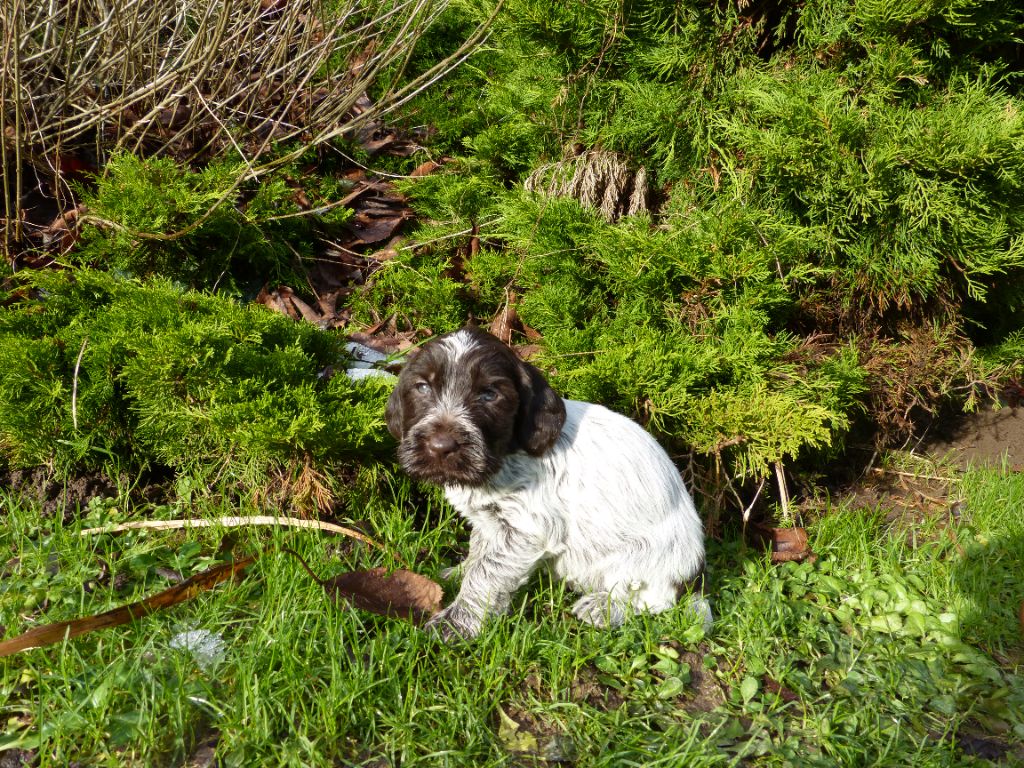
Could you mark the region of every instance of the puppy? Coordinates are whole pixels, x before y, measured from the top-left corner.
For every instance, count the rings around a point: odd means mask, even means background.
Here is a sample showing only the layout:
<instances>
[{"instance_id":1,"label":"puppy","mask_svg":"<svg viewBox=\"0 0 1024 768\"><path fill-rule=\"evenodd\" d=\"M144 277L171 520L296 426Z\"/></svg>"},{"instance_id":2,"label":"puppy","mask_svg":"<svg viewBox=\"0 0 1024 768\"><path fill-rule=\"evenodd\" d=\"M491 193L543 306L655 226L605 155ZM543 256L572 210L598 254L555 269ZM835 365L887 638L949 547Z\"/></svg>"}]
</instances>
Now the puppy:
<instances>
[{"instance_id":1,"label":"puppy","mask_svg":"<svg viewBox=\"0 0 1024 768\"><path fill-rule=\"evenodd\" d=\"M600 627L619 625L632 611L665 612L703 575L704 553L702 524L674 465L659 444L636 423L601 406L559 398L536 368L519 360L510 349L488 333L469 327L427 342L404 367L386 408L387 427L399 442L398 455L403 469L414 478L443 486L448 500L471 525L469 553L462 565L461 589L453 602L428 622L445 637L477 635L485 618L506 612L513 594L544 562L582 596L572 608L576 617ZM712 619L707 602L695 593L692 606L708 627Z\"/></svg>"}]
</instances>

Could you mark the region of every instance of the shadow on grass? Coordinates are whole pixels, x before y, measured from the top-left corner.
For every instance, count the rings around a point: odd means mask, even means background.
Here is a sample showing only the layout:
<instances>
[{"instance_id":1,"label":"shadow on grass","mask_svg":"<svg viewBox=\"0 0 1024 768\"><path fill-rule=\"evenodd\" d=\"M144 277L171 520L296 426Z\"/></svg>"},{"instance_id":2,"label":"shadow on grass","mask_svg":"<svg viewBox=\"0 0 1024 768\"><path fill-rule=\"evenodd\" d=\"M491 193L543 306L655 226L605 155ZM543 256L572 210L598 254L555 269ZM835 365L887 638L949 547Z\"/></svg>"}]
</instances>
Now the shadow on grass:
<instances>
[{"instance_id":1,"label":"shadow on grass","mask_svg":"<svg viewBox=\"0 0 1024 768\"><path fill-rule=\"evenodd\" d=\"M974 541L960 545L964 552L952 572L953 587L962 595L964 603L960 612L960 629L965 641L978 644L997 655L1002 663L1024 664L1024 534L1003 536L977 537Z\"/></svg>"}]
</instances>

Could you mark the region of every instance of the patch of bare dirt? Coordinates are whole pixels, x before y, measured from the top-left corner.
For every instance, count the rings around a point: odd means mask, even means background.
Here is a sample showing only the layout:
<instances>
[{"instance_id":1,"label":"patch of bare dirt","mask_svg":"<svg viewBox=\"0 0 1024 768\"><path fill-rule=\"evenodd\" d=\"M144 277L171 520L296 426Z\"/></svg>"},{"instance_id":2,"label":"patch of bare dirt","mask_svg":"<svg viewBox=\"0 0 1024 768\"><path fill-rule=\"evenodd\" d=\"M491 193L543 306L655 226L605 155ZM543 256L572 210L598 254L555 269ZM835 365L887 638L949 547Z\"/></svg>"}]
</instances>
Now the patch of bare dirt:
<instances>
[{"instance_id":1,"label":"patch of bare dirt","mask_svg":"<svg viewBox=\"0 0 1024 768\"><path fill-rule=\"evenodd\" d=\"M0 768L21 768L36 764L38 754L33 750L12 749L0 752Z\"/></svg>"},{"instance_id":2,"label":"patch of bare dirt","mask_svg":"<svg viewBox=\"0 0 1024 768\"><path fill-rule=\"evenodd\" d=\"M106 497L117 496L119 492L117 486L103 473L92 473L77 475L63 481L55 479L50 471L42 467L27 469L15 469L0 474L0 486L11 490L21 497L39 505L45 517L50 517L59 513L69 520L77 508L84 507L94 496Z\"/></svg>"},{"instance_id":3,"label":"patch of bare dirt","mask_svg":"<svg viewBox=\"0 0 1024 768\"><path fill-rule=\"evenodd\" d=\"M689 664L691 679L681 698L682 708L691 713L706 713L712 711L726 702L726 695L721 685L714 674L704 668L702 655L692 652L683 652L680 656L680 660Z\"/></svg>"},{"instance_id":4,"label":"patch of bare dirt","mask_svg":"<svg viewBox=\"0 0 1024 768\"><path fill-rule=\"evenodd\" d=\"M571 700L576 703L583 703L603 711L611 711L619 708L626 700L619 691L602 683L600 679L600 672L594 667L589 665L579 669L570 687L569 694Z\"/></svg>"},{"instance_id":5,"label":"patch of bare dirt","mask_svg":"<svg viewBox=\"0 0 1024 768\"><path fill-rule=\"evenodd\" d=\"M960 507L952 491L954 475L942 473L931 474L929 466L907 469L873 467L857 482L846 488L841 498L853 508L878 509L892 526L893 531L903 531L911 547L922 540L922 531L930 531L933 538L960 515Z\"/></svg>"},{"instance_id":6,"label":"patch of bare dirt","mask_svg":"<svg viewBox=\"0 0 1024 768\"><path fill-rule=\"evenodd\" d=\"M1012 471L1024 471L1024 407L1004 407L998 410L989 409L959 416L941 425L934 435L921 449L930 455L950 461L960 468L971 466L1000 466L1004 461Z\"/></svg>"},{"instance_id":7,"label":"patch of bare dirt","mask_svg":"<svg viewBox=\"0 0 1024 768\"><path fill-rule=\"evenodd\" d=\"M949 417L934 425L924 440L911 453L893 454L895 458L884 465L873 464L855 477L849 476L832 487L833 497L853 507L879 509L895 531L904 531L911 546L925 537L937 537L960 516L961 506L954 486L961 472L969 467L1006 467L1015 472L1024 471L1024 407L1005 406L998 410L989 409Z\"/></svg>"},{"instance_id":8,"label":"patch of bare dirt","mask_svg":"<svg viewBox=\"0 0 1024 768\"><path fill-rule=\"evenodd\" d=\"M102 472L84 472L65 479L58 479L51 470L45 467L0 471L0 488L11 491L28 502L38 504L45 518L60 514L66 522L71 520L79 509L84 508L94 497L113 498L120 496L125 488L130 488L129 495L138 502L160 503L168 498L167 478L151 477L148 482L131 484L125 476L117 482Z\"/></svg>"}]
</instances>

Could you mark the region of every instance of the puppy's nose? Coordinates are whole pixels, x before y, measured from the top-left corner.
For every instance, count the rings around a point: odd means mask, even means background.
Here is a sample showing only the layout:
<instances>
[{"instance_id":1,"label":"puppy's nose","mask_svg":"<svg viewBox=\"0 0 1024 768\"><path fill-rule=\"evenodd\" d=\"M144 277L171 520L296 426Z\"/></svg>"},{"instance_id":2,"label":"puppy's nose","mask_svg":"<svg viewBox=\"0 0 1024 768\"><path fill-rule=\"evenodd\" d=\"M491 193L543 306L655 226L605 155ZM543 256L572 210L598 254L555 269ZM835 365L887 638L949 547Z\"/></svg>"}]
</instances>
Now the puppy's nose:
<instances>
[{"instance_id":1,"label":"puppy's nose","mask_svg":"<svg viewBox=\"0 0 1024 768\"><path fill-rule=\"evenodd\" d=\"M449 434L443 433L439 433L430 437L426 443L426 447L430 454L439 458L443 458L455 452L459 446L458 442Z\"/></svg>"}]
</instances>

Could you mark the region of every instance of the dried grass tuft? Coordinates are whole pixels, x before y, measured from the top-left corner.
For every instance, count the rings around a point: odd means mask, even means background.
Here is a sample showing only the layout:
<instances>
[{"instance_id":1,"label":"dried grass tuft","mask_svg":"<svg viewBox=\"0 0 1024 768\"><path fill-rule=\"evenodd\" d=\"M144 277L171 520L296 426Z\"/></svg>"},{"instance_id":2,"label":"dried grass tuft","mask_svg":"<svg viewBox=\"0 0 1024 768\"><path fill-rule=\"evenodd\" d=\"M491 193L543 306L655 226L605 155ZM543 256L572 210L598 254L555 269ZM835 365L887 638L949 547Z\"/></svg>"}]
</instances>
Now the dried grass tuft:
<instances>
[{"instance_id":1,"label":"dried grass tuft","mask_svg":"<svg viewBox=\"0 0 1024 768\"><path fill-rule=\"evenodd\" d=\"M245 159L238 184L294 157L307 148L346 135L395 109L461 62L487 34L485 23L454 54L423 73L406 79L404 71L416 42L446 8L448 0L334 0L170 0L6 0L0 11L0 35L6 52L0 72L0 133L3 137L4 213L15 240L21 240L22 199L34 186L49 196L68 197L67 178L79 170L97 171L110 153L119 150L172 156L192 165L234 149ZM302 142L291 154L275 148L294 139ZM376 97L372 103L366 94L372 83Z\"/></svg>"},{"instance_id":2,"label":"dried grass tuft","mask_svg":"<svg viewBox=\"0 0 1024 768\"><path fill-rule=\"evenodd\" d=\"M642 167L634 171L621 156L613 152L594 150L572 158L541 166L525 180L524 185L527 191L539 193L551 197L571 197L586 206L595 209L609 222L613 222L624 216L647 212L649 193L646 170Z\"/></svg>"}]
</instances>

